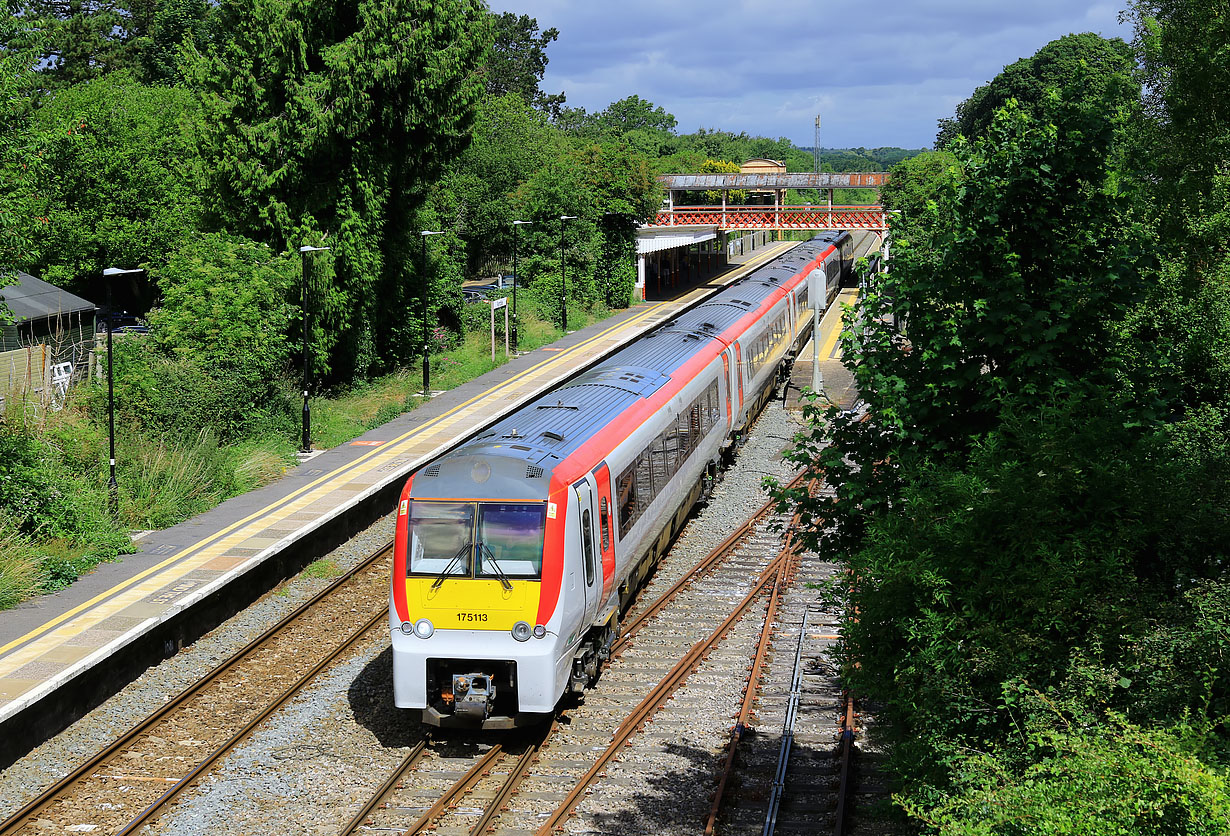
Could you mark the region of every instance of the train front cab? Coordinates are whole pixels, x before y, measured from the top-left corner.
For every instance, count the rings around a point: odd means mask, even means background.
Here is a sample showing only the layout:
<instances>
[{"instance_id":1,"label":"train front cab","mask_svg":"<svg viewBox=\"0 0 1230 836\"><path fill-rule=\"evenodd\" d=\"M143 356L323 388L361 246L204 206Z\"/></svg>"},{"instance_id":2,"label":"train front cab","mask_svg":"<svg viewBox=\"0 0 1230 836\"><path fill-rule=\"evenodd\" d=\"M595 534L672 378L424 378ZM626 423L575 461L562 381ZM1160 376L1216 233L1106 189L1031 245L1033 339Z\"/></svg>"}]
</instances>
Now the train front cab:
<instances>
[{"instance_id":1,"label":"train front cab","mask_svg":"<svg viewBox=\"0 0 1230 836\"><path fill-rule=\"evenodd\" d=\"M566 689L579 690L592 682L613 636L614 607L608 607L612 630L588 631L609 595L614 569L609 481L603 489L598 471L570 486L552 482L549 494L543 489L550 476L524 476L535 471L522 460L477 455L445 458L434 478L418 474L408 482L399 505L390 612L395 706L419 710L425 723L436 726L499 729L536 722L548 717Z\"/></svg>"}]
</instances>

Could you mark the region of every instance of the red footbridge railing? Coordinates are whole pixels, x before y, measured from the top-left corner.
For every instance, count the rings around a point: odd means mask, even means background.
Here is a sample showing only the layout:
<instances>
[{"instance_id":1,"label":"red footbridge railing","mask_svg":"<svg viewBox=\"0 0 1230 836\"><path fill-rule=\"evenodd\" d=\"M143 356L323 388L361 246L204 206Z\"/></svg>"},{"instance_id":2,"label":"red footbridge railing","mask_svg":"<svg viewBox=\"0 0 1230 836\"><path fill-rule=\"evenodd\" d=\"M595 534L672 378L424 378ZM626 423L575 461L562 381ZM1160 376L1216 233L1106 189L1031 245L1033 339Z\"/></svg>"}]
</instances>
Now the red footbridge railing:
<instances>
[{"instance_id":1,"label":"red footbridge railing","mask_svg":"<svg viewBox=\"0 0 1230 836\"><path fill-rule=\"evenodd\" d=\"M710 225L729 230L742 229L803 230L841 229L882 230L887 229L887 214L881 206L785 206L777 207L759 206L749 207L679 206L659 211L651 226Z\"/></svg>"}]
</instances>

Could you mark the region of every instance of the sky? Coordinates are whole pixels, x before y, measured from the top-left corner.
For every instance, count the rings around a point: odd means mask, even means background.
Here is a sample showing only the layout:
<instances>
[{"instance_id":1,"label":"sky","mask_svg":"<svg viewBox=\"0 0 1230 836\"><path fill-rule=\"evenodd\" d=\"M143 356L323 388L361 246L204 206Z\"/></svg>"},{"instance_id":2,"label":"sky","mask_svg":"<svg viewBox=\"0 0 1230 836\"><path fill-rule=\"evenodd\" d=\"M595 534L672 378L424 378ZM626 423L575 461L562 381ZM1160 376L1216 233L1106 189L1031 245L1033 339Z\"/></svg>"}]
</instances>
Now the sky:
<instances>
[{"instance_id":1,"label":"sky","mask_svg":"<svg viewBox=\"0 0 1230 836\"><path fill-rule=\"evenodd\" d=\"M567 104L593 112L634 93L676 116L679 134L702 128L786 138L803 147L813 145L815 116L821 116L821 146L828 148L899 146L913 149L931 146L939 118L951 116L957 104L1011 63L1065 34L1087 32L1131 40L1131 29L1117 22L1122 5L1094 0L878 0L859 4L788 0L488 0L493 11L510 11L536 18L541 29L558 28L560 38L547 48L549 64L541 86L545 93L566 92Z\"/></svg>"}]
</instances>

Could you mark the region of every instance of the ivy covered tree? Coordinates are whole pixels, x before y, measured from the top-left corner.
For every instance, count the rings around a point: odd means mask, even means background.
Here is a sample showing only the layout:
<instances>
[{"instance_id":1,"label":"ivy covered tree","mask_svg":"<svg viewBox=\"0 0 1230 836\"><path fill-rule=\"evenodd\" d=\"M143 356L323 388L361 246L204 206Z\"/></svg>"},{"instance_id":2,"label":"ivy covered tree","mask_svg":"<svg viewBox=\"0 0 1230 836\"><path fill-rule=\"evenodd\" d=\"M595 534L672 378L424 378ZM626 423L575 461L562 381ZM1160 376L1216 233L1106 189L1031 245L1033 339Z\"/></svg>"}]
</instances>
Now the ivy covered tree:
<instances>
[{"instance_id":1,"label":"ivy covered tree","mask_svg":"<svg viewBox=\"0 0 1230 836\"><path fill-rule=\"evenodd\" d=\"M415 214L442 168L466 147L483 84L479 71L491 39L489 13L479 0L398 0L388 3L365 0L304 4L287 0L226 0L217 9L217 28L225 37L201 48L188 73L203 107L204 124L200 139L214 223L282 248L308 241L329 244L342 303L333 313L330 346L333 372L344 380L390 367L402 349L388 342L389 324L404 317L404 309L387 303L413 284L420 245Z\"/></svg>"}]
</instances>

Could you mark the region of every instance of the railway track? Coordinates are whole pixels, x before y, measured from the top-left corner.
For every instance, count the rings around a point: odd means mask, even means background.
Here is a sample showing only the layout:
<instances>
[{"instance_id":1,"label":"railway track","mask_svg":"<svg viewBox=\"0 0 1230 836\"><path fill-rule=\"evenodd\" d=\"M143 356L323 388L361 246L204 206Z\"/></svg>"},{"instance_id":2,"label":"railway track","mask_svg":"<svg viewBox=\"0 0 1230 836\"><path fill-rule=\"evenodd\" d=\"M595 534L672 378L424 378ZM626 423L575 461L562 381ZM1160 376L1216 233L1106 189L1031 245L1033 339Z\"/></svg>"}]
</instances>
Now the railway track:
<instances>
[{"instance_id":1,"label":"railway track","mask_svg":"<svg viewBox=\"0 0 1230 836\"><path fill-rule=\"evenodd\" d=\"M70 832L128 834L156 819L165 808L243 741L268 717L332 664L378 632L388 616L384 606L373 609L371 601L385 602L392 548L391 542L375 552L213 669L0 824L0 836Z\"/></svg>"},{"instance_id":2,"label":"railway track","mask_svg":"<svg viewBox=\"0 0 1230 836\"><path fill-rule=\"evenodd\" d=\"M774 618L766 622L761 645L774 648L763 656L763 665L749 675L740 714L728 746L727 756L705 832L780 834L828 832L843 833L852 735L842 735L848 702L839 680L835 650L843 614L827 606L820 591L841 571L837 565L813 558L798 561L795 582L783 590Z\"/></svg>"},{"instance_id":3,"label":"railway track","mask_svg":"<svg viewBox=\"0 0 1230 836\"><path fill-rule=\"evenodd\" d=\"M346 835L369 832L421 833L438 828L441 832L480 834L488 831L549 834L567 818L633 737L645 727L707 658L725 652L724 664L745 668L748 659L741 648L725 648L724 638L741 619L763 612L765 592L783 587L792 571L790 555L783 554L779 530L785 520L768 502L699 562L680 571L677 582L652 583L639 597L613 649L613 660L595 689L586 693L582 703L566 705L552 724L516 740L494 735L475 735L420 743L340 832Z\"/></svg>"}]
</instances>

